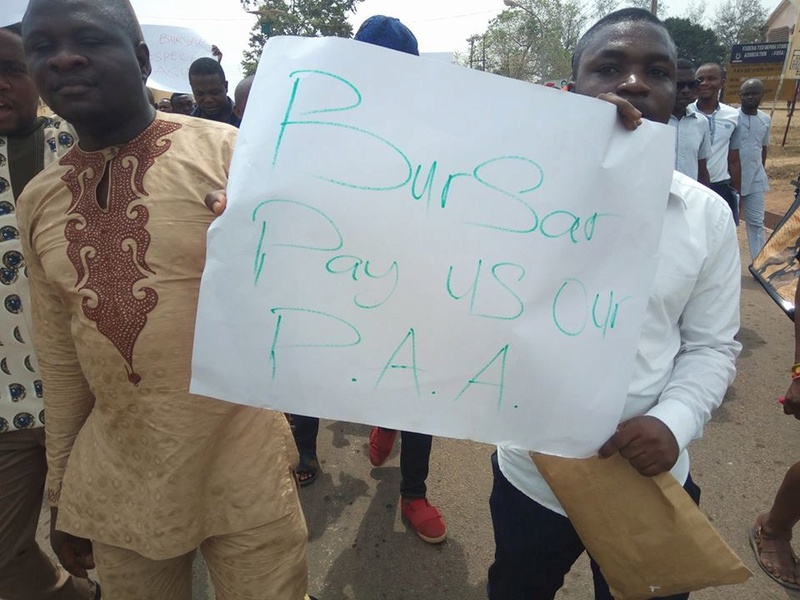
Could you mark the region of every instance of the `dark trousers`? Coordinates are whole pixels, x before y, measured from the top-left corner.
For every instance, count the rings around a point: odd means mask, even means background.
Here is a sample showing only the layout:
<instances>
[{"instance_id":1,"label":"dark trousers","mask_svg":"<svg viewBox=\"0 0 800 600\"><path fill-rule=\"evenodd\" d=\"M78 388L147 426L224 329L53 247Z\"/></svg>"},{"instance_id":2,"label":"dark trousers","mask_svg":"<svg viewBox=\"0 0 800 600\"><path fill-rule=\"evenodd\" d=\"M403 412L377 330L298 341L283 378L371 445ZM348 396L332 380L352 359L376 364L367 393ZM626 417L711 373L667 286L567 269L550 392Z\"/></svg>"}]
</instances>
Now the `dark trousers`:
<instances>
[{"instance_id":1,"label":"dark trousers","mask_svg":"<svg viewBox=\"0 0 800 600\"><path fill-rule=\"evenodd\" d=\"M432 444L432 435L402 431L401 436L401 452L400 457L401 477L400 492L402 497L406 499L417 499L426 497L426 481L429 471L429 463Z\"/></svg>"},{"instance_id":2,"label":"dark trousers","mask_svg":"<svg viewBox=\"0 0 800 600\"><path fill-rule=\"evenodd\" d=\"M4 600L88 600L95 597L88 580L76 578L57 568L36 542L36 531L39 520L47 468L45 452L45 433L43 428L0 433L0 597Z\"/></svg>"},{"instance_id":3,"label":"dark trousers","mask_svg":"<svg viewBox=\"0 0 800 600\"><path fill-rule=\"evenodd\" d=\"M731 185L729 180L723 182L711 183L710 188L724 199L730 208L733 214L735 224L739 226L739 202L734 190Z\"/></svg>"},{"instance_id":4,"label":"dark trousers","mask_svg":"<svg viewBox=\"0 0 800 600\"><path fill-rule=\"evenodd\" d=\"M489 570L488 592L490 600L552 600L563 584L565 575L585 549L569 519L538 504L513 486L499 470L496 453L492 457L494 480L490 503L496 546L495 560ZM607 584L594 560L590 560L596 600L613 600ZM689 476L684 488L699 505L700 490ZM666 597L670 600L687 600L689 593Z\"/></svg>"},{"instance_id":5,"label":"dark trousers","mask_svg":"<svg viewBox=\"0 0 800 600\"><path fill-rule=\"evenodd\" d=\"M319 418L299 415L292 415L293 433L299 456L302 463L312 460L317 460L317 438L319 430Z\"/></svg>"},{"instance_id":6,"label":"dark trousers","mask_svg":"<svg viewBox=\"0 0 800 600\"><path fill-rule=\"evenodd\" d=\"M427 493L426 482L429 471L429 462L432 444L432 436L413 432L401 432L401 453L400 457L401 475L400 493L403 498L410 499L425 498ZM294 425L293 434L301 461L317 458L317 439L319 428L319 418L299 415L292 415L292 421Z\"/></svg>"}]
</instances>

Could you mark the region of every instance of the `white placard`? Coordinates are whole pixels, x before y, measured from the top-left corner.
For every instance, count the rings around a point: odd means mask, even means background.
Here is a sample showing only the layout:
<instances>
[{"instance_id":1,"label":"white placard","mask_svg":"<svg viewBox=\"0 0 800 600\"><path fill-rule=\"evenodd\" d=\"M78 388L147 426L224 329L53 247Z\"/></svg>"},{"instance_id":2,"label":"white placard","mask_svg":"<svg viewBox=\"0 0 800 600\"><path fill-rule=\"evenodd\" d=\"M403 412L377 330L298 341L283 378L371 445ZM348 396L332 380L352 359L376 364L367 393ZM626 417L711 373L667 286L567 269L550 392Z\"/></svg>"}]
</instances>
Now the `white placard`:
<instances>
[{"instance_id":1,"label":"white placard","mask_svg":"<svg viewBox=\"0 0 800 600\"><path fill-rule=\"evenodd\" d=\"M231 170L228 211L211 226L199 305L191 389L198 394L295 413L488 442L509 441L544 452L573 456L590 455L611 435L621 415L645 307L655 271L657 248L672 175L674 129L647 122L634 133L623 130L608 103L342 39L274 38L267 44L252 91Z\"/></svg>"},{"instance_id":2,"label":"white placard","mask_svg":"<svg viewBox=\"0 0 800 600\"><path fill-rule=\"evenodd\" d=\"M149 49L152 72L147 82L148 86L170 92L182 92L191 93L188 74L189 68L196 59L203 57L211 57L211 44L195 31L187 28L163 25L143 24L142 29L145 41Z\"/></svg>"},{"instance_id":3,"label":"white placard","mask_svg":"<svg viewBox=\"0 0 800 600\"><path fill-rule=\"evenodd\" d=\"M2 10L0 10L0 27L4 27L21 22L30 0L3 0Z\"/></svg>"}]
</instances>

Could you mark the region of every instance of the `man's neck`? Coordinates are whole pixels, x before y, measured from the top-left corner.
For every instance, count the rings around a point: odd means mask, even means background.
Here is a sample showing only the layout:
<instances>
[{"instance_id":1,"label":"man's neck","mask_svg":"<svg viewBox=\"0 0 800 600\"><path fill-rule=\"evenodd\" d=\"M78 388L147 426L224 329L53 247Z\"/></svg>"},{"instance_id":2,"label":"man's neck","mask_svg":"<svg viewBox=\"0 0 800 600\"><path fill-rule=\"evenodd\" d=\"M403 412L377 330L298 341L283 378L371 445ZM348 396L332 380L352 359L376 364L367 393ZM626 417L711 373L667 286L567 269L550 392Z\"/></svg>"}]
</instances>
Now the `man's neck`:
<instances>
[{"instance_id":1,"label":"man's neck","mask_svg":"<svg viewBox=\"0 0 800 600\"><path fill-rule=\"evenodd\" d=\"M139 111L132 117L110 124L97 123L85 124L76 122L72 123L79 137L79 147L86 152L92 152L115 146L119 146L129 142L141 134L154 121L157 111L148 105L143 110Z\"/></svg>"},{"instance_id":2,"label":"man's neck","mask_svg":"<svg viewBox=\"0 0 800 600\"><path fill-rule=\"evenodd\" d=\"M751 108L745 109L743 106L741 109L743 113L747 115L754 116L756 115L758 111L758 107Z\"/></svg>"},{"instance_id":3,"label":"man's neck","mask_svg":"<svg viewBox=\"0 0 800 600\"><path fill-rule=\"evenodd\" d=\"M681 108L675 107L672 113L673 116L679 120L686 116L687 112L687 108L685 107Z\"/></svg>"},{"instance_id":4,"label":"man's neck","mask_svg":"<svg viewBox=\"0 0 800 600\"><path fill-rule=\"evenodd\" d=\"M34 120L21 126L12 132L0 132L0 136L4 136L12 138L21 138L26 137L38 129L44 120L44 117L36 117Z\"/></svg>"},{"instance_id":5,"label":"man's neck","mask_svg":"<svg viewBox=\"0 0 800 600\"><path fill-rule=\"evenodd\" d=\"M210 116L201 109L200 108L200 113L203 118L220 122L227 123L229 120L232 113L233 106L231 101L227 101L225 106L220 112L213 116Z\"/></svg>"},{"instance_id":6,"label":"man's neck","mask_svg":"<svg viewBox=\"0 0 800 600\"><path fill-rule=\"evenodd\" d=\"M713 113L719 106L719 100L716 98L711 98L707 99L697 99L697 107L703 112L707 114Z\"/></svg>"}]
</instances>

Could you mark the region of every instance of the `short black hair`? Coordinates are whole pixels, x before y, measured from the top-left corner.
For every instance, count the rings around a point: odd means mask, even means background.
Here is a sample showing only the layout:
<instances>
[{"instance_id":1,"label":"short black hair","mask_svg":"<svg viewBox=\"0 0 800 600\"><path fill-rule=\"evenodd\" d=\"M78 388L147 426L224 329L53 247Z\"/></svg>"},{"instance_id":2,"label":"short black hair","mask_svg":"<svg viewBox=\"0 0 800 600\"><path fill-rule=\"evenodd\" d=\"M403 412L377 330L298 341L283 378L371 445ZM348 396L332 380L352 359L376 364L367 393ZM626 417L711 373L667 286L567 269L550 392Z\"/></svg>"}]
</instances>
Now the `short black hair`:
<instances>
[{"instance_id":1,"label":"short black hair","mask_svg":"<svg viewBox=\"0 0 800 600\"><path fill-rule=\"evenodd\" d=\"M723 67L720 63L712 61L707 62L703 63L698 67L698 71L700 68L707 67L716 67L724 77L725 72Z\"/></svg>"},{"instance_id":2,"label":"short black hair","mask_svg":"<svg viewBox=\"0 0 800 600\"><path fill-rule=\"evenodd\" d=\"M676 65L678 70L691 70L694 72L696 69L693 63L687 59L681 59L683 58L677 60L677 64Z\"/></svg>"},{"instance_id":3,"label":"short black hair","mask_svg":"<svg viewBox=\"0 0 800 600\"><path fill-rule=\"evenodd\" d=\"M195 60L190 66L188 74L190 78L194 76L215 75L219 75L222 81L226 80L225 74L223 68L217 60L209 57L202 57Z\"/></svg>"},{"instance_id":4,"label":"short black hair","mask_svg":"<svg viewBox=\"0 0 800 600\"><path fill-rule=\"evenodd\" d=\"M173 92L170 97L170 101L173 102L178 98L182 96L188 96L192 95L187 92Z\"/></svg>"},{"instance_id":5,"label":"short black hair","mask_svg":"<svg viewBox=\"0 0 800 600\"><path fill-rule=\"evenodd\" d=\"M600 19L581 37L576 46L572 58L572 79L575 80L583 53L589 45L597 36L601 30L609 26L621 23L648 23L660 28L664 31L670 42L672 51L676 53L676 49L669 32L663 22L649 11L641 8L631 7L633 8L626 8L613 12Z\"/></svg>"},{"instance_id":6,"label":"short black hair","mask_svg":"<svg viewBox=\"0 0 800 600\"><path fill-rule=\"evenodd\" d=\"M21 38L22 32L22 23L16 23L0 28L0 31L5 31Z\"/></svg>"}]
</instances>

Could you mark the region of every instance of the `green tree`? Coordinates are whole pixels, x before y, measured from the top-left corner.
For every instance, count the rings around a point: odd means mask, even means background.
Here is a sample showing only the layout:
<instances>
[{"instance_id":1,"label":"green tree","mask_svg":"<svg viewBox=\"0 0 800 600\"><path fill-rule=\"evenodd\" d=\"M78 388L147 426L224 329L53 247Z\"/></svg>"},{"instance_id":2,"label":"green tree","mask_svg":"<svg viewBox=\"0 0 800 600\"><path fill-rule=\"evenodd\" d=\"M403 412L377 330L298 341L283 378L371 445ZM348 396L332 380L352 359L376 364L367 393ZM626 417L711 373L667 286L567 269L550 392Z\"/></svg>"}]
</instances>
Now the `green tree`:
<instances>
[{"instance_id":1,"label":"green tree","mask_svg":"<svg viewBox=\"0 0 800 600\"><path fill-rule=\"evenodd\" d=\"M325 36L350 37L354 34L352 26L347 19L349 13L355 12L357 4L364 0L241 0L244 8L259 15L259 21L251 31L249 46L244 53L242 64L245 76L254 74L264 45L269 37L280 35L290 35L310 37Z\"/></svg>"},{"instance_id":2,"label":"green tree","mask_svg":"<svg viewBox=\"0 0 800 600\"><path fill-rule=\"evenodd\" d=\"M767 19L767 12L760 0L726 0L719 7L712 21L712 28L720 41L728 51L733 44L742 43L749 43L759 41L761 37L761 29Z\"/></svg>"},{"instance_id":3,"label":"green tree","mask_svg":"<svg viewBox=\"0 0 800 600\"><path fill-rule=\"evenodd\" d=\"M570 66L571 54L587 21L587 16L577 0L522 0L513 2L513 7L503 11L491 21L484 35L472 37L468 60L471 65L498 74L527 81L538 82L568 77L571 70Z\"/></svg>"},{"instance_id":4,"label":"green tree","mask_svg":"<svg viewBox=\"0 0 800 600\"><path fill-rule=\"evenodd\" d=\"M678 49L678 57L690 60L697 66L706 62L722 62L727 53L727 49L719 41L715 33L711 30L694 23L690 19L671 17L664 20L665 25L669 31Z\"/></svg>"}]
</instances>

